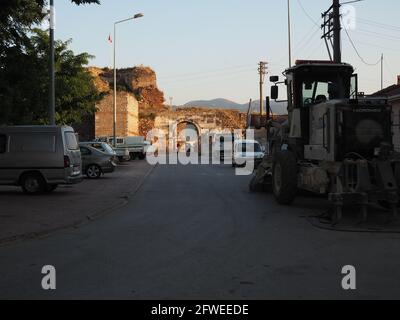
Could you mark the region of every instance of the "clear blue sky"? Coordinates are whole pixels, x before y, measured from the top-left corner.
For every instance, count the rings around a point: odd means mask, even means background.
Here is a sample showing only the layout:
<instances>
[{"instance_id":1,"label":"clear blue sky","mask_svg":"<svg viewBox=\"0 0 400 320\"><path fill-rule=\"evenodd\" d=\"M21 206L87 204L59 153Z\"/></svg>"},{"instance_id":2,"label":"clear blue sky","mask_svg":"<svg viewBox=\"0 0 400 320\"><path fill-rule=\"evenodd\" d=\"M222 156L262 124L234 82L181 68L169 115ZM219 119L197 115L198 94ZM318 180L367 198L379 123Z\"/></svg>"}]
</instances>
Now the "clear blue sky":
<instances>
[{"instance_id":1,"label":"clear blue sky","mask_svg":"<svg viewBox=\"0 0 400 320\"><path fill-rule=\"evenodd\" d=\"M137 12L144 12L145 18L119 25L117 42L118 54L117 67L129 67L142 64L151 67L157 72L160 89L164 91L167 99L172 95L175 104L182 104L190 100L224 97L243 104L251 98L256 99L258 95L257 63L262 60L269 61L270 73L280 74L288 64L287 43L286 0L101 0L101 5L75 6L68 0L55 0L57 13L56 37L63 40L73 39L72 47L75 52L88 52L96 56L90 64L102 67L111 65L113 47L106 41L112 31L114 21L126 18ZM358 21L355 31L349 31L361 56L368 64L377 62L381 54L385 53L385 85L393 84L400 73L400 22L398 18L400 4L399 0L367 0L355 4ZM328 58L324 43L320 38L321 33L311 19L320 24L320 13L329 7L331 0L291 0L293 25L293 59ZM357 56L343 31L343 59L356 67L360 77L360 90L368 93L380 89L380 66L365 66ZM309 16L303 12L300 2Z\"/></svg>"}]
</instances>

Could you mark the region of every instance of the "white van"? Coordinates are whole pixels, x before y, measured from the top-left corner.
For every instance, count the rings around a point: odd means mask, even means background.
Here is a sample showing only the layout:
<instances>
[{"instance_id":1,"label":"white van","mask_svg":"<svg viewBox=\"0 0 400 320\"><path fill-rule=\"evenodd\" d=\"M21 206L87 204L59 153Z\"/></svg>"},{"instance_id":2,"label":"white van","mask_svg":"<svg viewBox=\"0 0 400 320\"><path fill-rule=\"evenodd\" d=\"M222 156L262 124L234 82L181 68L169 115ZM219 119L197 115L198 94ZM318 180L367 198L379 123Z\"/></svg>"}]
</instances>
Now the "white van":
<instances>
[{"instance_id":1,"label":"white van","mask_svg":"<svg viewBox=\"0 0 400 320\"><path fill-rule=\"evenodd\" d=\"M250 140L236 140L234 144L234 148L232 166L234 167L241 166L245 166L247 162L254 162L256 168L261 163L265 155L265 150L258 141Z\"/></svg>"},{"instance_id":2,"label":"white van","mask_svg":"<svg viewBox=\"0 0 400 320\"><path fill-rule=\"evenodd\" d=\"M73 128L66 126L14 126L12 127L0 127L0 185L14 185L21 186L24 192L30 194L37 194L54 191L58 185L73 184L78 183L82 181L81 156L77 139Z\"/></svg>"}]
</instances>

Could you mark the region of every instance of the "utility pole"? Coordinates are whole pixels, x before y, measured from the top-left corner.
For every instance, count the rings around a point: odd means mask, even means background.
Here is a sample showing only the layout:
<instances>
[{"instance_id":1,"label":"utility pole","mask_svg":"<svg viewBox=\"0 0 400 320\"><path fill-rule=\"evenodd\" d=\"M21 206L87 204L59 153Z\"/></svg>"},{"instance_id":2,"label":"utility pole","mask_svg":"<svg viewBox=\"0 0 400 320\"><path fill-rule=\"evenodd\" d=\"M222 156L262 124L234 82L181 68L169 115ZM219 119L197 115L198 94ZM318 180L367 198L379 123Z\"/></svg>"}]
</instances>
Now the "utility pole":
<instances>
[{"instance_id":1,"label":"utility pole","mask_svg":"<svg viewBox=\"0 0 400 320\"><path fill-rule=\"evenodd\" d=\"M267 72L267 62L261 62L260 61L258 70L260 78L260 113L261 117L263 115L264 105L264 97L263 88L265 76Z\"/></svg>"},{"instance_id":2,"label":"utility pole","mask_svg":"<svg viewBox=\"0 0 400 320\"><path fill-rule=\"evenodd\" d=\"M291 21L290 4L290 0L287 0L288 18L288 47L289 65L289 69L292 65L292 56L291 39Z\"/></svg>"},{"instance_id":3,"label":"utility pole","mask_svg":"<svg viewBox=\"0 0 400 320\"><path fill-rule=\"evenodd\" d=\"M384 61L384 55L382 52L381 59L381 90L383 90L383 85L384 79L383 81L384 75L383 63Z\"/></svg>"},{"instance_id":4,"label":"utility pole","mask_svg":"<svg viewBox=\"0 0 400 320\"><path fill-rule=\"evenodd\" d=\"M340 10L340 4L339 0L333 0L333 23L334 43L334 62L336 63L340 63L342 62L341 55L341 31Z\"/></svg>"},{"instance_id":5,"label":"utility pole","mask_svg":"<svg viewBox=\"0 0 400 320\"><path fill-rule=\"evenodd\" d=\"M49 18L50 30L50 52L49 71L50 75L49 96L49 100L48 119L50 125L55 125L55 64L54 59L55 61L54 39L55 21L54 0L50 0L50 14Z\"/></svg>"},{"instance_id":6,"label":"utility pole","mask_svg":"<svg viewBox=\"0 0 400 320\"><path fill-rule=\"evenodd\" d=\"M117 42L116 35L116 29L117 23L114 23L114 29L113 50L113 82L114 80L113 87L113 91L114 89L113 96L113 147L116 148L116 139L117 131L116 127L117 121L117 80L116 59L116 40Z\"/></svg>"},{"instance_id":7,"label":"utility pole","mask_svg":"<svg viewBox=\"0 0 400 320\"><path fill-rule=\"evenodd\" d=\"M341 21L340 9L341 5L339 0L333 0L332 6L325 12L322 15L324 22L322 25L322 29L324 30L322 38L325 40L330 58L332 59L332 55L330 49L330 44L333 48L333 61L336 63L342 63L341 46Z\"/></svg>"},{"instance_id":8,"label":"utility pole","mask_svg":"<svg viewBox=\"0 0 400 320\"><path fill-rule=\"evenodd\" d=\"M173 97L169 97L170 103L170 107L172 111L173 103Z\"/></svg>"}]
</instances>

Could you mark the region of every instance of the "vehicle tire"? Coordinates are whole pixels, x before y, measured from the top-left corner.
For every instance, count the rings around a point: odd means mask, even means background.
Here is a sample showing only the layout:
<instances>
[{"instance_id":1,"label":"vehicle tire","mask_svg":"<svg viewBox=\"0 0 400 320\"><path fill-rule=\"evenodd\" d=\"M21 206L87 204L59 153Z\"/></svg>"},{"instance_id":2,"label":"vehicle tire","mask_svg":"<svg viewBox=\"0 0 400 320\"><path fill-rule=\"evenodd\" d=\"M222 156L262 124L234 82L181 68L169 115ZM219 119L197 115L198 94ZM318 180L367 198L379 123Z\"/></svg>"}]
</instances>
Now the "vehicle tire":
<instances>
[{"instance_id":1,"label":"vehicle tire","mask_svg":"<svg viewBox=\"0 0 400 320\"><path fill-rule=\"evenodd\" d=\"M381 200L379 200L378 203L382 208L388 210L392 209L392 205L387 201ZM396 206L399 207L400 207L400 203Z\"/></svg>"},{"instance_id":2,"label":"vehicle tire","mask_svg":"<svg viewBox=\"0 0 400 320\"><path fill-rule=\"evenodd\" d=\"M294 154L289 151L282 151L276 153L273 165L273 175L272 179L273 189L273 193L277 202L282 205L288 205L292 204L296 196L297 190L297 161Z\"/></svg>"},{"instance_id":3,"label":"vehicle tire","mask_svg":"<svg viewBox=\"0 0 400 320\"><path fill-rule=\"evenodd\" d=\"M101 169L98 165L94 164L90 165L89 165L86 170L86 174L89 179L99 179L101 177L102 173Z\"/></svg>"},{"instance_id":4,"label":"vehicle tire","mask_svg":"<svg viewBox=\"0 0 400 320\"><path fill-rule=\"evenodd\" d=\"M45 192L46 188L46 182L40 173L29 173L24 175L23 175L21 179L21 186L24 193L34 195L41 194Z\"/></svg>"},{"instance_id":5,"label":"vehicle tire","mask_svg":"<svg viewBox=\"0 0 400 320\"><path fill-rule=\"evenodd\" d=\"M47 184L45 190L46 193L50 193L54 191L58 188L58 185L56 184Z\"/></svg>"},{"instance_id":6,"label":"vehicle tire","mask_svg":"<svg viewBox=\"0 0 400 320\"><path fill-rule=\"evenodd\" d=\"M118 161L122 163L123 161L124 163L124 158L125 157L121 156L116 157L118 158Z\"/></svg>"},{"instance_id":7,"label":"vehicle tire","mask_svg":"<svg viewBox=\"0 0 400 320\"><path fill-rule=\"evenodd\" d=\"M146 158L146 154L145 153L141 153L139 156L139 160L145 160Z\"/></svg>"},{"instance_id":8,"label":"vehicle tire","mask_svg":"<svg viewBox=\"0 0 400 320\"><path fill-rule=\"evenodd\" d=\"M137 154L133 153L130 153L130 160L133 161L137 159Z\"/></svg>"},{"instance_id":9,"label":"vehicle tire","mask_svg":"<svg viewBox=\"0 0 400 320\"><path fill-rule=\"evenodd\" d=\"M249 188L250 192L251 192L255 193L264 191L263 185L260 185L257 180L257 175L255 174L253 174L253 176L249 184Z\"/></svg>"}]
</instances>

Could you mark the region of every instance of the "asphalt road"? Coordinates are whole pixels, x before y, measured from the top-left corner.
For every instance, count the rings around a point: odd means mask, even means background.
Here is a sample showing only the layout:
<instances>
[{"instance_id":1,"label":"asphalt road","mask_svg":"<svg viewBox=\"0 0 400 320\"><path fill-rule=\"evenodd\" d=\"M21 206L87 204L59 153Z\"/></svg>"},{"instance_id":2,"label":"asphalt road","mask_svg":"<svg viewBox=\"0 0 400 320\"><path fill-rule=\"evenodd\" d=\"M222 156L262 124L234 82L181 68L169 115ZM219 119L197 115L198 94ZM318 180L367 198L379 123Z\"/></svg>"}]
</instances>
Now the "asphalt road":
<instances>
[{"instance_id":1,"label":"asphalt road","mask_svg":"<svg viewBox=\"0 0 400 320\"><path fill-rule=\"evenodd\" d=\"M247 299L331 299L336 298L351 299L400 298L400 236L395 234L346 233L321 230L312 226L304 217L325 209L326 201L313 198L299 198L294 207L279 207L270 195L249 193L247 187L249 177L237 177L230 166L158 166L126 206L92 223L79 228L62 231L49 237L0 248L0 298L69 299ZM41 287L41 270L43 265L54 265L57 271L57 290L44 292ZM354 265L357 271L357 291L343 291L341 270L344 265Z\"/></svg>"}]
</instances>

